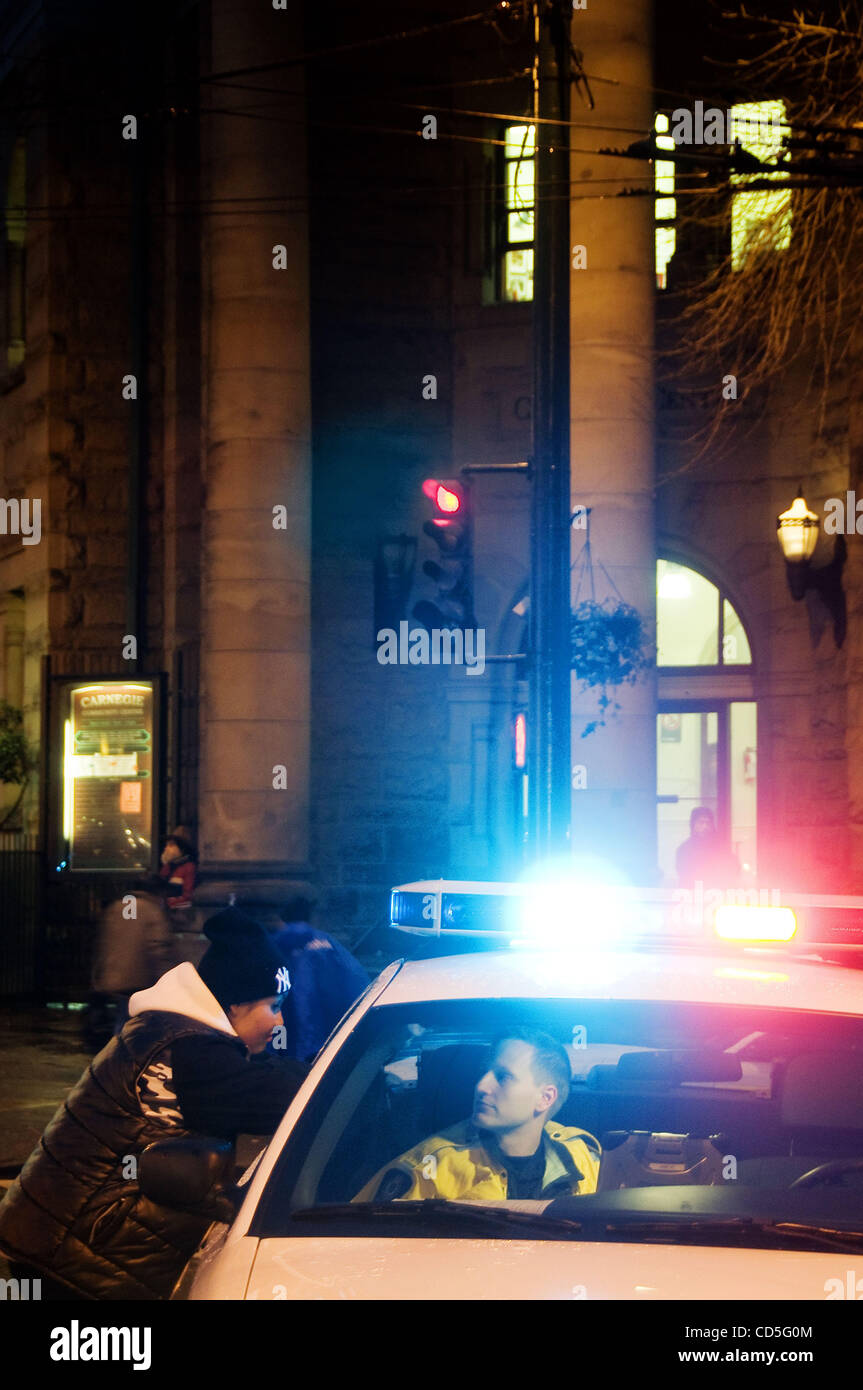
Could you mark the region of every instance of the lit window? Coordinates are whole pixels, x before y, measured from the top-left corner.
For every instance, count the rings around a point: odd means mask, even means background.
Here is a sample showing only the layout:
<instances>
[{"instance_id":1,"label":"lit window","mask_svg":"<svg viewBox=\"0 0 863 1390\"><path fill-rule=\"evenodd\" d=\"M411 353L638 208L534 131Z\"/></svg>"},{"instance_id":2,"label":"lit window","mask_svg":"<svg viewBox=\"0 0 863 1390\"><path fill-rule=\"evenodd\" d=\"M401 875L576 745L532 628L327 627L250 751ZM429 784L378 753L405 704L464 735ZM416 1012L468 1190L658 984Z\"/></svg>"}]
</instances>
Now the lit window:
<instances>
[{"instance_id":1,"label":"lit window","mask_svg":"<svg viewBox=\"0 0 863 1390\"><path fill-rule=\"evenodd\" d=\"M675 162L656 159L654 166L654 183L656 196L654 204L655 212L655 264L657 288L663 289L667 288L667 267L676 249L676 233L674 222L676 215L675 182ZM669 120L667 115L657 114L655 119L656 145L659 149L675 149L675 142L669 133Z\"/></svg>"},{"instance_id":2,"label":"lit window","mask_svg":"<svg viewBox=\"0 0 863 1390\"><path fill-rule=\"evenodd\" d=\"M750 645L743 625L734 607L713 583L691 568L660 559L657 563L657 663L659 667L751 665L752 660Z\"/></svg>"},{"instance_id":3,"label":"lit window","mask_svg":"<svg viewBox=\"0 0 863 1390\"><path fill-rule=\"evenodd\" d=\"M735 664L746 665L751 664L751 651L747 635L736 611L726 598L723 603L723 643L722 660L725 665Z\"/></svg>"},{"instance_id":4,"label":"lit window","mask_svg":"<svg viewBox=\"0 0 863 1390\"><path fill-rule=\"evenodd\" d=\"M504 180L505 200L502 242L501 295L506 302L529 301L533 299L534 251L535 157L536 153L535 128L532 124L506 126L504 134Z\"/></svg>"},{"instance_id":5,"label":"lit window","mask_svg":"<svg viewBox=\"0 0 863 1390\"><path fill-rule=\"evenodd\" d=\"M788 248L791 238L791 189L784 188L774 191L762 189L750 192L735 192L732 201L731 255L733 270L741 269L751 251L768 250L779 251ZM739 104L731 107L731 135L747 151L763 162L775 163L782 152L782 136L785 119L785 107L781 100ZM785 174L736 174L731 177L732 187L743 187L754 179L783 179Z\"/></svg>"}]
</instances>

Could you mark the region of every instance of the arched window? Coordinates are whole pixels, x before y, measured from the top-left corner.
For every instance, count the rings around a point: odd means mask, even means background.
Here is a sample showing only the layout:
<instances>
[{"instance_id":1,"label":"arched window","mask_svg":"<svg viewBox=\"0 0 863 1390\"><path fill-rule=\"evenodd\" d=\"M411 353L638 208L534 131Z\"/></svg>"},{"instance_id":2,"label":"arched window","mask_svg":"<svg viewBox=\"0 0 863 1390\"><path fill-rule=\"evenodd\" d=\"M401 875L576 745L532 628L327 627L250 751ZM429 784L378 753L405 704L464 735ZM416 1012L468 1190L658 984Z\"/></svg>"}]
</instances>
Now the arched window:
<instances>
[{"instance_id":1,"label":"arched window","mask_svg":"<svg viewBox=\"0 0 863 1390\"><path fill-rule=\"evenodd\" d=\"M744 627L733 605L717 586L695 570L661 558L657 564L657 663L659 667L708 667L747 666L752 664L751 647Z\"/></svg>"}]
</instances>

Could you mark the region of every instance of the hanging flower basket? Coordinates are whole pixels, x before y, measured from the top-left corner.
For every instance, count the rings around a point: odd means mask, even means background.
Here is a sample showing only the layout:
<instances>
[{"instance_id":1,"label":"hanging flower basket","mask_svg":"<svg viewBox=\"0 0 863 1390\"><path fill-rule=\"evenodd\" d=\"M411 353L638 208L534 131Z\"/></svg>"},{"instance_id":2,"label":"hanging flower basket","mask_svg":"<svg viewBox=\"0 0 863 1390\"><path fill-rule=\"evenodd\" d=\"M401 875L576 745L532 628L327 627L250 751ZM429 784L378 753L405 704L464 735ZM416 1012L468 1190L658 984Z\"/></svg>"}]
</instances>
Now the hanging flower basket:
<instances>
[{"instance_id":1,"label":"hanging flower basket","mask_svg":"<svg viewBox=\"0 0 863 1390\"><path fill-rule=\"evenodd\" d=\"M605 714L617 715L622 707L608 695L608 687L634 684L654 663L654 644L647 631L645 622L638 610L617 596L600 602L592 598L578 603L571 615L571 666L583 688L598 688L599 717L586 726L581 736L585 737L606 724Z\"/></svg>"}]
</instances>

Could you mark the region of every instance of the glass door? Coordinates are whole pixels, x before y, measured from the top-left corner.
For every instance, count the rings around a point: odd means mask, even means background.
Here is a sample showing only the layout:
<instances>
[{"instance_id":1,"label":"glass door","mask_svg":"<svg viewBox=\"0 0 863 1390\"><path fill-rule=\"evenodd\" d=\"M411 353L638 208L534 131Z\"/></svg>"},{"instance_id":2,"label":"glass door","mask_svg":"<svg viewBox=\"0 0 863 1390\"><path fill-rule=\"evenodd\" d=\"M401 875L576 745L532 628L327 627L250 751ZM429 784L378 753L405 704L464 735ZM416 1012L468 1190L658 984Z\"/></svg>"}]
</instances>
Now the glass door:
<instances>
[{"instance_id":1,"label":"glass door","mask_svg":"<svg viewBox=\"0 0 863 1390\"><path fill-rule=\"evenodd\" d=\"M752 701L693 701L685 703L661 702L657 720L657 831L659 864L665 885L673 885L677 878L675 862L678 848L689 838L691 813L700 806L710 810L720 835L736 856L744 875L754 874L756 865L757 746L756 704Z\"/></svg>"},{"instance_id":2,"label":"glass door","mask_svg":"<svg viewBox=\"0 0 863 1390\"><path fill-rule=\"evenodd\" d=\"M744 874L755 876L757 867L757 707L755 701L738 701L729 704L729 749L730 841Z\"/></svg>"}]
</instances>

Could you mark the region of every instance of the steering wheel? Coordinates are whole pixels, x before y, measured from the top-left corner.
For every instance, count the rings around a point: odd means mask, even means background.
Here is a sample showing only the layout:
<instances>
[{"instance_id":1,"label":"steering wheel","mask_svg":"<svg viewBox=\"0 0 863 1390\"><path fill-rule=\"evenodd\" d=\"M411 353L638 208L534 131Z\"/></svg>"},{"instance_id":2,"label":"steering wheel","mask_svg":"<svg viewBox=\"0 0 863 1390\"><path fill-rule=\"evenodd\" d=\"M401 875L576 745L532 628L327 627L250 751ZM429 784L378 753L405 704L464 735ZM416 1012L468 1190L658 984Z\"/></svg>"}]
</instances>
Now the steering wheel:
<instances>
[{"instance_id":1,"label":"steering wheel","mask_svg":"<svg viewBox=\"0 0 863 1390\"><path fill-rule=\"evenodd\" d=\"M829 1184L846 1172L863 1171L863 1158L849 1158L831 1161L818 1165L799 1177L790 1184L789 1190L797 1188L811 1188L825 1183Z\"/></svg>"}]
</instances>

